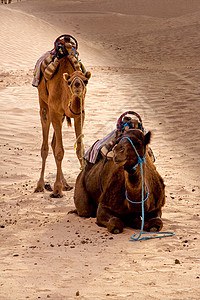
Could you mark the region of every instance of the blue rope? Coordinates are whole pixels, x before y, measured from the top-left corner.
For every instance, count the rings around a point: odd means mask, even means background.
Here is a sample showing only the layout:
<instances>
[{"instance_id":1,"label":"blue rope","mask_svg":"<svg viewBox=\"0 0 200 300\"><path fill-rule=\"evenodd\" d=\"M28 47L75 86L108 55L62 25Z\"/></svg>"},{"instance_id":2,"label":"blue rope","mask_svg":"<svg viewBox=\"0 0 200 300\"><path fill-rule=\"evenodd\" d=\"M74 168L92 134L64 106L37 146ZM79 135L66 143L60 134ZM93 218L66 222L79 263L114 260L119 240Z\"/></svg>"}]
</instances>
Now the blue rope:
<instances>
[{"instance_id":1,"label":"blue rope","mask_svg":"<svg viewBox=\"0 0 200 300\"><path fill-rule=\"evenodd\" d=\"M130 129L130 123L126 123L128 122L124 123L123 124L122 129L121 129L123 133L125 127L128 126Z\"/></svg>"},{"instance_id":2,"label":"blue rope","mask_svg":"<svg viewBox=\"0 0 200 300\"><path fill-rule=\"evenodd\" d=\"M77 59L78 61L78 52L77 51L73 46L72 49L70 53L68 55L72 54L72 52Z\"/></svg>"},{"instance_id":3,"label":"blue rope","mask_svg":"<svg viewBox=\"0 0 200 300\"><path fill-rule=\"evenodd\" d=\"M127 193L127 189L125 192L126 199L131 203L134 204L139 204L144 202L148 199L149 195L149 191L147 185L145 184L146 185L147 193L146 197L143 202L141 201L133 201L128 198Z\"/></svg>"},{"instance_id":4,"label":"blue rope","mask_svg":"<svg viewBox=\"0 0 200 300\"><path fill-rule=\"evenodd\" d=\"M138 158L138 163L132 168L135 169L140 164L142 183L142 201L140 202L135 202L138 203L142 203L142 220L141 229L139 233L136 233L132 235L130 241L136 241L152 239L165 237L169 237L175 235L175 233L171 232L154 232L153 234L156 234L160 236L142 237L141 236L141 235L146 234L151 234L153 233L151 232L143 232L144 224L144 203L147 199L149 195L149 193L147 193L147 196L145 200L144 197L144 191L143 172L143 165L141 164L145 163L145 156L141 159L136 149L136 148L130 138L126 137L121 138L123 139L127 139L131 144ZM128 201L131 200L127 198L127 191L126 193L126 197Z\"/></svg>"},{"instance_id":5,"label":"blue rope","mask_svg":"<svg viewBox=\"0 0 200 300\"><path fill-rule=\"evenodd\" d=\"M167 237L169 237L175 235L175 233L171 232L154 232L153 234L156 234L161 236L156 236L146 237L148 236L140 238L141 235L144 234L151 234L153 233L151 232L142 232L140 236L136 237L135 236L139 233L136 233L132 235L130 240L129 241L147 240L152 239Z\"/></svg>"}]
</instances>

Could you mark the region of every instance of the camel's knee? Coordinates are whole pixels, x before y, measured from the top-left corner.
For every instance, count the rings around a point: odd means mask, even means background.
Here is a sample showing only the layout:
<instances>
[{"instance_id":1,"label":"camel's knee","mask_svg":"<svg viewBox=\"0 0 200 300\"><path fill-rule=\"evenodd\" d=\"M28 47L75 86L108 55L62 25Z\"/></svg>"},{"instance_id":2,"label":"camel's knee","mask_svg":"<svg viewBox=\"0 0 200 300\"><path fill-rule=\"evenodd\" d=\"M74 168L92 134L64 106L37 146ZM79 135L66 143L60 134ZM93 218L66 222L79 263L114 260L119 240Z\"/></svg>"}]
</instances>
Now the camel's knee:
<instances>
[{"instance_id":1,"label":"camel's knee","mask_svg":"<svg viewBox=\"0 0 200 300\"><path fill-rule=\"evenodd\" d=\"M77 210L78 215L82 217L95 217L96 215L96 211L97 207L96 207L95 203L93 203L87 194L83 194L83 195L79 197L80 196L75 195L74 200L75 205Z\"/></svg>"},{"instance_id":2,"label":"camel's knee","mask_svg":"<svg viewBox=\"0 0 200 300\"><path fill-rule=\"evenodd\" d=\"M117 233L121 233L123 230L124 225L123 221L119 218L113 215L111 211L108 209L99 205L97 211L97 224L100 226L106 226L109 232L117 234Z\"/></svg>"},{"instance_id":3,"label":"camel's knee","mask_svg":"<svg viewBox=\"0 0 200 300\"><path fill-rule=\"evenodd\" d=\"M41 108L40 113L41 118L44 123L46 123L47 122L48 112L46 108Z\"/></svg>"},{"instance_id":4,"label":"camel's knee","mask_svg":"<svg viewBox=\"0 0 200 300\"><path fill-rule=\"evenodd\" d=\"M58 161L62 161L64 156L64 149L62 148L60 149L55 151L55 159Z\"/></svg>"},{"instance_id":5,"label":"camel's knee","mask_svg":"<svg viewBox=\"0 0 200 300\"><path fill-rule=\"evenodd\" d=\"M44 159L46 159L48 155L49 150L49 146L45 144L42 144L41 151L41 157Z\"/></svg>"},{"instance_id":6,"label":"camel's knee","mask_svg":"<svg viewBox=\"0 0 200 300\"><path fill-rule=\"evenodd\" d=\"M94 217L95 215L95 211L93 207L90 208L88 209L89 208L85 209L81 208L77 209L77 212L80 217L86 217L84 218Z\"/></svg>"}]
</instances>

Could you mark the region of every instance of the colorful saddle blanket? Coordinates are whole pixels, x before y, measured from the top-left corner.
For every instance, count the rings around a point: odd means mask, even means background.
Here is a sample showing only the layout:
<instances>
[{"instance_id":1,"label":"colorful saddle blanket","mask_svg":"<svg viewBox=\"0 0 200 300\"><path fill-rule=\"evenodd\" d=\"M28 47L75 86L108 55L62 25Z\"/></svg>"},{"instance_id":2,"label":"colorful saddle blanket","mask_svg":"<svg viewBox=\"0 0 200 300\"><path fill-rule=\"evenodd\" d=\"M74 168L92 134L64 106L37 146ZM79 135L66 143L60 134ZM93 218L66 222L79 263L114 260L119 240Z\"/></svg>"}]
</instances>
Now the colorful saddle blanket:
<instances>
[{"instance_id":1,"label":"colorful saddle blanket","mask_svg":"<svg viewBox=\"0 0 200 300\"><path fill-rule=\"evenodd\" d=\"M48 57L53 56L53 55L52 51L48 51L42 55L37 61L35 67L33 77L32 86L37 87L38 87L41 77L42 74L42 70L41 66L44 60L45 61Z\"/></svg>"},{"instance_id":2,"label":"colorful saddle blanket","mask_svg":"<svg viewBox=\"0 0 200 300\"><path fill-rule=\"evenodd\" d=\"M117 138L117 130L114 130L102 139L101 140L97 140L87 151L84 156L84 159L88 162L94 164L95 164L98 156L101 151L101 154L108 157L108 158L112 158L113 157L112 148Z\"/></svg>"}]
</instances>

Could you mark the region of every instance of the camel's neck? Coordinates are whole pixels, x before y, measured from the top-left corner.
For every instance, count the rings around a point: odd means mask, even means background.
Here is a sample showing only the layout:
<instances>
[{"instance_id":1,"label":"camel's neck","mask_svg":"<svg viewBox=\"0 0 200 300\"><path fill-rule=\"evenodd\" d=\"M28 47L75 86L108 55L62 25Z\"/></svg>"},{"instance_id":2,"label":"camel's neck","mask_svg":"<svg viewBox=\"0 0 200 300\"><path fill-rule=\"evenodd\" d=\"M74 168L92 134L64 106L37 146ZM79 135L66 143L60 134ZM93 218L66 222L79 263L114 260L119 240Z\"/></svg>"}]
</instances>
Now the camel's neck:
<instances>
[{"instance_id":1,"label":"camel's neck","mask_svg":"<svg viewBox=\"0 0 200 300\"><path fill-rule=\"evenodd\" d=\"M142 191L142 178L140 166L138 166L135 171L130 173L130 172L125 171L125 187L127 192L128 198L132 200L133 201L137 202L141 201ZM143 186L145 192L145 169L143 164Z\"/></svg>"},{"instance_id":2,"label":"camel's neck","mask_svg":"<svg viewBox=\"0 0 200 300\"><path fill-rule=\"evenodd\" d=\"M126 188L131 189L129 190L133 189L140 187L141 189L141 185L142 179L141 174L140 167L136 167L138 168L133 172L132 173L125 171L125 180Z\"/></svg>"},{"instance_id":3,"label":"camel's neck","mask_svg":"<svg viewBox=\"0 0 200 300\"><path fill-rule=\"evenodd\" d=\"M70 112L76 115L79 115L84 112L84 96L80 96L72 95L72 96L69 102L69 106Z\"/></svg>"}]
</instances>

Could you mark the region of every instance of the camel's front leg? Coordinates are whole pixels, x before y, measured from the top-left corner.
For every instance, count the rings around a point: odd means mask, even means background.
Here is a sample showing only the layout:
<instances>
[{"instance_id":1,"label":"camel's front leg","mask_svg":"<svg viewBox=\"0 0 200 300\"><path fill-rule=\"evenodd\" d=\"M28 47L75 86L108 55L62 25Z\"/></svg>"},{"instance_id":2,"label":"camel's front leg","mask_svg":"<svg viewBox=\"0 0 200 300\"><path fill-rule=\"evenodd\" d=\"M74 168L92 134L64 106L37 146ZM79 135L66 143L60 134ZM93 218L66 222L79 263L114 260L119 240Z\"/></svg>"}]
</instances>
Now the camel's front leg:
<instances>
[{"instance_id":1,"label":"camel's front leg","mask_svg":"<svg viewBox=\"0 0 200 300\"><path fill-rule=\"evenodd\" d=\"M74 195L74 201L77 211L78 215L84 217L94 217L96 216L96 212L97 206L95 202L96 201L93 201L86 188L84 182L84 171L85 173L84 169L78 176L76 180Z\"/></svg>"},{"instance_id":2,"label":"camel's front leg","mask_svg":"<svg viewBox=\"0 0 200 300\"><path fill-rule=\"evenodd\" d=\"M65 178L64 177L62 170L61 168L61 179L63 187L63 191L69 191L73 188L70 186L69 186ZM51 145L52 147L53 153L55 158L55 151L56 141L55 132L54 132Z\"/></svg>"},{"instance_id":3,"label":"camel's front leg","mask_svg":"<svg viewBox=\"0 0 200 300\"><path fill-rule=\"evenodd\" d=\"M124 224L122 220L118 217L115 216L109 209L102 206L101 203L99 203L97 211L97 223L99 226L103 226L107 227L108 231L115 234L119 233L123 231Z\"/></svg>"},{"instance_id":4,"label":"camel's front leg","mask_svg":"<svg viewBox=\"0 0 200 300\"><path fill-rule=\"evenodd\" d=\"M56 164L57 168L57 172L56 179L54 186L53 192L50 197L59 198L63 196L62 189L63 188L62 181L63 177L62 170L62 162L64 155L64 151L62 139L62 115L56 114L55 112L51 112L50 117L51 115L51 120L54 130L55 135L52 141L52 146L54 154Z\"/></svg>"},{"instance_id":5,"label":"camel's front leg","mask_svg":"<svg viewBox=\"0 0 200 300\"><path fill-rule=\"evenodd\" d=\"M83 138L83 130L84 118L85 116L83 112L82 116L82 120L80 115L79 117L74 119L75 132L76 136L76 141L77 145L76 154L79 160L81 167L81 169L83 169L85 165L83 157L85 153L84 149Z\"/></svg>"},{"instance_id":6,"label":"camel's front leg","mask_svg":"<svg viewBox=\"0 0 200 300\"><path fill-rule=\"evenodd\" d=\"M43 142L42 144L41 151L42 163L42 167L40 177L38 181L37 186L35 190L35 192L42 192L44 189L45 184L44 181L44 175L46 160L48 153L49 148L48 143L49 130L50 126L49 113L48 107L44 102L40 102L40 115L42 127Z\"/></svg>"},{"instance_id":7,"label":"camel's front leg","mask_svg":"<svg viewBox=\"0 0 200 300\"><path fill-rule=\"evenodd\" d=\"M162 213L161 209L157 209L151 212L146 214L144 220L144 230L147 231L156 232L154 231L159 231L161 230L163 226L163 222L161 218Z\"/></svg>"}]
</instances>

